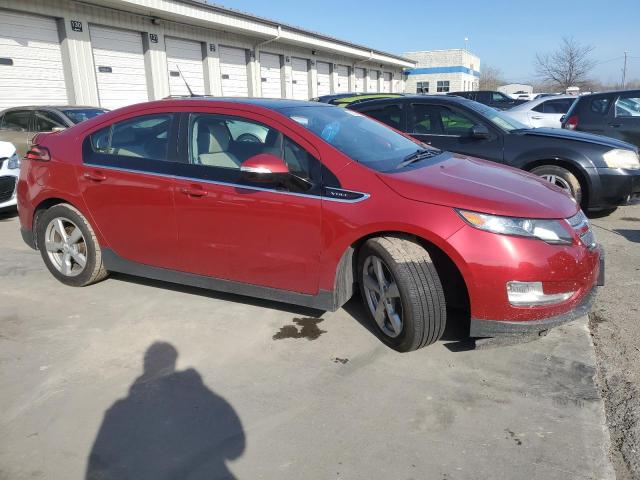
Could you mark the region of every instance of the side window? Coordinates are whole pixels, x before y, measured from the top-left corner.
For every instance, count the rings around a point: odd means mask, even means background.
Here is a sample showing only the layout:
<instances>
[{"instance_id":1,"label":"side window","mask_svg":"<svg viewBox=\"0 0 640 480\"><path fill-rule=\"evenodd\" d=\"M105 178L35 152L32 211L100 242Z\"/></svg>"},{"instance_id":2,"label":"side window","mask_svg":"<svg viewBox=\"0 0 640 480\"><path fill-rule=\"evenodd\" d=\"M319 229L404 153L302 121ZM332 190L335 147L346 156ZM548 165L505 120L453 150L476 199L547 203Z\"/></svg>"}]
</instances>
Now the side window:
<instances>
[{"instance_id":1,"label":"side window","mask_svg":"<svg viewBox=\"0 0 640 480\"><path fill-rule=\"evenodd\" d=\"M53 130L53 128L66 128L66 126L60 117L56 114L51 112L45 111L35 111L35 132L49 132Z\"/></svg>"},{"instance_id":2,"label":"side window","mask_svg":"<svg viewBox=\"0 0 640 480\"><path fill-rule=\"evenodd\" d=\"M396 104L392 105L389 105L382 108L376 108L369 110L364 110L361 112L379 121L399 130L402 130L402 110L400 106Z\"/></svg>"},{"instance_id":3,"label":"side window","mask_svg":"<svg viewBox=\"0 0 640 480\"><path fill-rule=\"evenodd\" d=\"M545 113L545 104L549 102L543 102L532 108L532 112L533 111L540 113Z\"/></svg>"},{"instance_id":4,"label":"side window","mask_svg":"<svg viewBox=\"0 0 640 480\"><path fill-rule=\"evenodd\" d=\"M291 175L286 184L279 185L259 184L263 188L285 189L296 192L307 193L320 188L321 166L320 162L303 148L279 131L257 122L227 116L211 114L193 114L190 116L188 137L189 147L189 167L197 176L202 178L240 184L250 184L240 175L240 167L244 161L256 155L268 153L282 158L289 169Z\"/></svg>"},{"instance_id":5,"label":"side window","mask_svg":"<svg viewBox=\"0 0 640 480\"><path fill-rule=\"evenodd\" d=\"M91 135L91 144L95 152L109 155L141 158L164 161L168 159L168 151L169 135L173 118L173 114L161 114L159 115L147 115L120 122L99 131Z\"/></svg>"},{"instance_id":6,"label":"side window","mask_svg":"<svg viewBox=\"0 0 640 480\"><path fill-rule=\"evenodd\" d=\"M544 113L557 114L565 114L569 109L573 103L573 99L559 99L557 100L550 100L543 103L544 107L545 105Z\"/></svg>"},{"instance_id":7,"label":"side window","mask_svg":"<svg viewBox=\"0 0 640 480\"><path fill-rule=\"evenodd\" d=\"M599 98L591 100L590 107L591 112L600 115L604 115L607 113L610 102L608 98Z\"/></svg>"},{"instance_id":8,"label":"side window","mask_svg":"<svg viewBox=\"0 0 640 480\"><path fill-rule=\"evenodd\" d=\"M499 92L492 92L491 95L491 100L494 102L505 102L510 100L506 97L506 96Z\"/></svg>"},{"instance_id":9,"label":"side window","mask_svg":"<svg viewBox=\"0 0 640 480\"><path fill-rule=\"evenodd\" d=\"M421 104L412 105L413 134L429 134L440 133L437 110L433 106Z\"/></svg>"},{"instance_id":10,"label":"side window","mask_svg":"<svg viewBox=\"0 0 640 480\"><path fill-rule=\"evenodd\" d=\"M640 117L640 96L622 96L617 99L615 106L615 113L616 117Z\"/></svg>"},{"instance_id":11,"label":"side window","mask_svg":"<svg viewBox=\"0 0 640 480\"><path fill-rule=\"evenodd\" d=\"M5 113L3 118L2 129L12 131L25 132L29 131L30 125L30 120L32 116L32 111L26 110L13 110Z\"/></svg>"},{"instance_id":12,"label":"side window","mask_svg":"<svg viewBox=\"0 0 640 480\"><path fill-rule=\"evenodd\" d=\"M469 135L471 129L475 123L472 119L460 112L451 110L451 109L444 107L441 110L441 117L443 132L446 135L465 136Z\"/></svg>"}]
</instances>

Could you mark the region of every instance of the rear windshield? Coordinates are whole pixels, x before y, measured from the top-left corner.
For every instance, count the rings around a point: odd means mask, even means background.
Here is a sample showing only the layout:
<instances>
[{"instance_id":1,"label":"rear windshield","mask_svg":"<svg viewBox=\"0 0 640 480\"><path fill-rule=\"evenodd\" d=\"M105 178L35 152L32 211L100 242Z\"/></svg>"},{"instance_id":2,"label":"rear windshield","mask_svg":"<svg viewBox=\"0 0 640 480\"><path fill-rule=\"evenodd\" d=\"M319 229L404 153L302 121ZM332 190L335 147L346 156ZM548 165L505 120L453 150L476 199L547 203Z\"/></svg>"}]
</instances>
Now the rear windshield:
<instances>
[{"instance_id":1,"label":"rear windshield","mask_svg":"<svg viewBox=\"0 0 640 480\"><path fill-rule=\"evenodd\" d=\"M84 121L95 117L108 111L104 109L95 108L90 109L75 109L61 110L75 125Z\"/></svg>"},{"instance_id":2,"label":"rear windshield","mask_svg":"<svg viewBox=\"0 0 640 480\"><path fill-rule=\"evenodd\" d=\"M377 171L388 171L396 168L410 155L427 147L419 142L411 140L382 124L354 111L328 105L326 106L312 106L282 108L280 112L292 119L349 157Z\"/></svg>"}]
</instances>

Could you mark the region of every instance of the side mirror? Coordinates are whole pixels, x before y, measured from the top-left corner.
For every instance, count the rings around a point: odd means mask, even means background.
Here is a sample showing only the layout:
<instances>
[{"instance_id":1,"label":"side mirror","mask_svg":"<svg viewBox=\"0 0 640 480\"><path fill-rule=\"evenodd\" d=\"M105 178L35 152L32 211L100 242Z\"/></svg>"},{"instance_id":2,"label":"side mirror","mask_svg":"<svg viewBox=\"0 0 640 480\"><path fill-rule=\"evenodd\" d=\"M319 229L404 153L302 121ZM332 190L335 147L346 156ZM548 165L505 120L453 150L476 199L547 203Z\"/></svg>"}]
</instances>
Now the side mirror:
<instances>
[{"instance_id":1,"label":"side mirror","mask_svg":"<svg viewBox=\"0 0 640 480\"><path fill-rule=\"evenodd\" d=\"M471 136L476 139L485 139L489 138L490 134L489 130L488 129L485 125L479 124L475 124L471 129Z\"/></svg>"},{"instance_id":2,"label":"side mirror","mask_svg":"<svg viewBox=\"0 0 640 480\"><path fill-rule=\"evenodd\" d=\"M562 115L560 119L560 123L564 123L566 119L566 115Z\"/></svg>"},{"instance_id":3,"label":"side mirror","mask_svg":"<svg viewBox=\"0 0 640 480\"><path fill-rule=\"evenodd\" d=\"M275 182L283 180L289 176L289 170L283 159L271 154L259 154L245 160L240 167L242 177L251 181L269 183Z\"/></svg>"}]
</instances>

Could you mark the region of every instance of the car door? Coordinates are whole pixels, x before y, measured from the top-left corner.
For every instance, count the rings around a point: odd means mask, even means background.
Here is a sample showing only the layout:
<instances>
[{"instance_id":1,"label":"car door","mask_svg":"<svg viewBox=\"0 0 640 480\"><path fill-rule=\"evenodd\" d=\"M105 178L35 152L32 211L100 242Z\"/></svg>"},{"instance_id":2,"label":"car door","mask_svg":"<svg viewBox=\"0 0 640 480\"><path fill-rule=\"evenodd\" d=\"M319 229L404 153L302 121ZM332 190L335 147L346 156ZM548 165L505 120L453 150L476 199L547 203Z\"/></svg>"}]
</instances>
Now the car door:
<instances>
[{"instance_id":1,"label":"car door","mask_svg":"<svg viewBox=\"0 0 640 480\"><path fill-rule=\"evenodd\" d=\"M16 110L5 111L0 126L0 140L6 141L13 144L19 157L23 157L26 153L30 144L30 138L33 120L33 111L29 110Z\"/></svg>"},{"instance_id":2,"label":"car door","mask_svg":"<svg viewBox=\"0 0 640 480\"><path fill-rule=\"evenodd\" d=\"M610 113L611 117L606 129L607 135L636 145L640 147L640 92L630 92L619 95L615 102L614 108L612 108Z\"/></svg>"},{"instance_id":3,"label":"car door","mask_svg":"<svg viewBox=\"0 0 640 480\"><path fill-rule=\"evenodd\" d=\"M165 268L176 268L181 253L177 247L177 232L173 199L173 176L176 163L177 115L170 113L158 113L133 117L102 128L86 136L83 142L83 161L77 170L78 184L94 224L108 243L104 246L125 260Z\"/></svg>"},{"instance_id":4,"label":"car door","mask_svg":"<svg viewBox=\"0 0 640 480\"><path fill-rule=\"evenodd\" d=\"M573 103L574 99L563 98L561 99L550 99L543 102L531 110L531 123L534 128L561 128L561 119L563 115L565 115Z\"/></svg>"},{"instance_id":5,"label":"car door","mask_svg":"<svg viewBox=\"0 0 640 480\"><path fill-rule=\"evenodd\" d=\"M321 235L321 165L316 151L306 140L264 116L243 111L209 109L183 115L180 135L182 162L175 183L175 200L181 258L181 269L206 276L306 294L317 294ZM290 170L290 181L272 184L249 180L240 171L240 164L258 154L272 154L284 159Z\"/></svg>"},{"instance_id":6,"label":"car door","mask_svg":"<svg viewBox=\"0 0 640 480\"><path fill-rule=\"evenodd\" d=\"M501 135L490 125L474 115L464 110L447 105L417 102L409 104L407 118L408 132L415 138L439 149L477 157L499 162L503 162L503 144ZM488 138L476 138L472 133L472 128L476 125L484 126L489 132Z\"/></svg>"}]
</instances>

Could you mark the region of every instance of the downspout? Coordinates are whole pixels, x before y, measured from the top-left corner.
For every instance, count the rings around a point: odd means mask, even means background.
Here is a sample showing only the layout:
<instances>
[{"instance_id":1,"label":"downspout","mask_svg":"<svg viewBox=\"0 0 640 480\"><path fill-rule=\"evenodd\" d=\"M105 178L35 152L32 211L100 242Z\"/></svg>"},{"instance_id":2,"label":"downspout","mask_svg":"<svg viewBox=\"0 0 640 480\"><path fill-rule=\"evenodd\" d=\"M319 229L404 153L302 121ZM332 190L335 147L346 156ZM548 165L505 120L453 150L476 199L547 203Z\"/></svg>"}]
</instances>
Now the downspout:
<instances>
[{"instance_id":1,"label":"downspout","mask_svg":"<svg viewBox=\"0 0 640 480\"><path fill-rule=\"evenodd\" d=\"M354 72L353 70L354 79L355 81L355 67L360 64L364 63L369 62L373 59L374 52L370 50L369 55L369 57L358 61L354 63L353 62L353 66ZM364 85L363 92L367 90L367 88L365 88L369 85ZM367 79L363 79L364 82Z\"/></svg>"},{"instance_id":2,"label":"downspout","mask_svg":"<svg viewBox=\"0 0 640 480\"><path fill-rule=\"evenodd\" d=\"M282 29L279 24L277 27L277 35L272 38L258 43L253 45L253 54L255 65L260 65L259 64L259 52L258 50L260 47L270 43L276 41L281 38L282 33ZM257 86L259 83L261 86L261 81L260 70L258 66L255 69L254 80ZM262 89L260 87L260 93L262 93Z\"/></svg>"}]
</instances>

